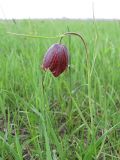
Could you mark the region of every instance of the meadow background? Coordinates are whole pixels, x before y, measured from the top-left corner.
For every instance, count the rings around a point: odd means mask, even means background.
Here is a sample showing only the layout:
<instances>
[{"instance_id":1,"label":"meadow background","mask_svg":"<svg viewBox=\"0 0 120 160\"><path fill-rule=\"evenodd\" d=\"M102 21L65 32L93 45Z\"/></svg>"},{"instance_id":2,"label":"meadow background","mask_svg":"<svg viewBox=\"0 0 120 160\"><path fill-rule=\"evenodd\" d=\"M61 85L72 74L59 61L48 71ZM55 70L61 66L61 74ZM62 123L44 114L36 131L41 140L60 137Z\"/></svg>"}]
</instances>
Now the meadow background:
<instances>
[{"instance_id":1,"label":"meadow background","mask_svg":"<svg viewBox=\"0 0 120 160\"><path fill-rule=\"evenodd\" d=\"M98 21L66 20L31 20L11 21L0 21L0 160L74 160L115 160L120 159L120 21ZM55 36L68 31L77 32L82 34L88 46L90 67L88 68L86 64L86 58L84 46L80 40L74 36L64 38L62 42L64 44L69 48L71 63L70 68L57 78L53 77L50 72L44 72L41 68L44 55L47 49L54 43L58 43L60 39L37 39L15 36L8 34L8 31L13 32L49 36Z\"/></svg>"}]
</instances>

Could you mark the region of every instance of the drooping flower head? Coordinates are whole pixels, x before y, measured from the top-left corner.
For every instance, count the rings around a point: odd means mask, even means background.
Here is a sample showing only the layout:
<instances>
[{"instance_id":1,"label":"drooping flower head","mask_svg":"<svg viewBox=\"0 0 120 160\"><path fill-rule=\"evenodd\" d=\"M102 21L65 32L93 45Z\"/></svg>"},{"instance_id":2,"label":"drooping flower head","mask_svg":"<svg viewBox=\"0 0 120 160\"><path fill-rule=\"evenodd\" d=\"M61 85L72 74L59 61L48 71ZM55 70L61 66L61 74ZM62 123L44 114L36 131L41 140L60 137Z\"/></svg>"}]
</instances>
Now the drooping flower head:
<instances>
[{"instance_id":1,"label":"drooping flower head","mask_svg":"<svg viewBox=\"0 0 120 160\"><path fill-rule=\"evenodd\" d=\"M61 44L53 44L47 51L44 57L43 64L43 69L47 70L48 68L56 78L58 76L63 72L64 72L67 67L68 67L69 55L67 48L66 49L65 45Z\"/></svg>"}]
</instances>

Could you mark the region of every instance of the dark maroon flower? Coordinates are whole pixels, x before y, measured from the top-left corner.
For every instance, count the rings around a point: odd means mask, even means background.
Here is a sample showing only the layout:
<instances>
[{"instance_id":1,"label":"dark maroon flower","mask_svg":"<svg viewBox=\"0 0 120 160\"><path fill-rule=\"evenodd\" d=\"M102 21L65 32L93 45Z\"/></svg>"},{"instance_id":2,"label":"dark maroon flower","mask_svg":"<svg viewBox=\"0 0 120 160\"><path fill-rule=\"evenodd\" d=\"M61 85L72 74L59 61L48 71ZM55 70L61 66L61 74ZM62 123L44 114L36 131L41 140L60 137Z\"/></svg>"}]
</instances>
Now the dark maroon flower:
<instances>
[{"instance_id":1,"label":"dark maroon flower","mask_svg":"<svg viewBox=\"0 0 120 160\"><path fill-rule=\"evenodd\" d=\"M44 57L43 64L43 69L49 69L55 77L59 76L68 66L69 54L67 48L62 44L53 44L47 51Z\"/></svg>"}]
</instances>

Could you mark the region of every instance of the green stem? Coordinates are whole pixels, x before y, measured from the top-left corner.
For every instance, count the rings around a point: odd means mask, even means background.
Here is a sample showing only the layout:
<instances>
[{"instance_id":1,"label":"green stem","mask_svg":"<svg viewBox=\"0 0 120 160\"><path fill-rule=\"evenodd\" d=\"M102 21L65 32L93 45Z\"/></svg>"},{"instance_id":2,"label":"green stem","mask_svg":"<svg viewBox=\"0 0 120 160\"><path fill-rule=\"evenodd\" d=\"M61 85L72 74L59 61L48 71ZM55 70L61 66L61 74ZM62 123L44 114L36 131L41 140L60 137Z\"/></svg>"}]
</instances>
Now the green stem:
<instances>
[{"instance_id":1,"label":"green stem","mask_svg":"<svg viewBox=\"0 0 120 160\"><path fill-rule=\"evenodd\" d=\"M59 42L60 44L63 38L64 37L68 35L72 35L77 36L81 39L84 45L85 49L86 57L87 69L87 73L88 87L88 98L89 106L91 121L91 129L92 129L94 125L93 120L93 109L91 99L91 83L90 68L90 61L88 52L88 48L86 43L84 39L81 34L75 33L77 32L67 32L63 34L63 37L62 35Z\"/></svg>"},{"instance_id":2,"label":"green stem","mask_svg":"<svg viewBox=\"0 0 120 160\"><path fill-rule=\"evenodd\" d=\"M87 45L84 39L81 34L74 32L68 32L64 33L64 34L60 36L60 44L64 36L65 37L67 35L74 35L79 37L82 41L84 45L86 52L86 56L88 61L88 50Z\"/></svg>"}]
</instances>

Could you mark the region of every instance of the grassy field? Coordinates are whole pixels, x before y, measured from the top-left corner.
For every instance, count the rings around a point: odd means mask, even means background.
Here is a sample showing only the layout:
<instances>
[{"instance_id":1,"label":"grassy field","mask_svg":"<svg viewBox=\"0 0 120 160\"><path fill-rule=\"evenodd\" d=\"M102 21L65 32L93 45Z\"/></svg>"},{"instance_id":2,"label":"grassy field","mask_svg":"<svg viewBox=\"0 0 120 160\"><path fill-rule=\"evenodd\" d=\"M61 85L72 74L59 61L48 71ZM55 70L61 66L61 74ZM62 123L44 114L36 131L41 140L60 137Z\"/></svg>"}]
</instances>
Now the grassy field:
<instances>
[{"instance_id":1,"label":"grassy field","mask_svg":"<svg viewBox=\"0 0 120 160\"><path fill-rule=\"evenodd\" d=\"M0 105L0 160L74 160L115 160L120 159L120 21L100 21L96 22L90 21L66 20L43 20L39 21L35 20L25 20L21 21L0 21ZM44 72L41 68L44 55L47 49L54 43L59 42L59 38L51 39L36 39L10 35L6 33L8 31L12 32L48 36L55 36L63 33L69 31L77 32L82 34L87 44L89 53L89 68L87 67L86 62L85 48L79 38L73 36L64 38L62 42L64 44L69 48L71 60L70 68L57 78L56 78L49 72Z\"/></svg>"}]
</instances>

